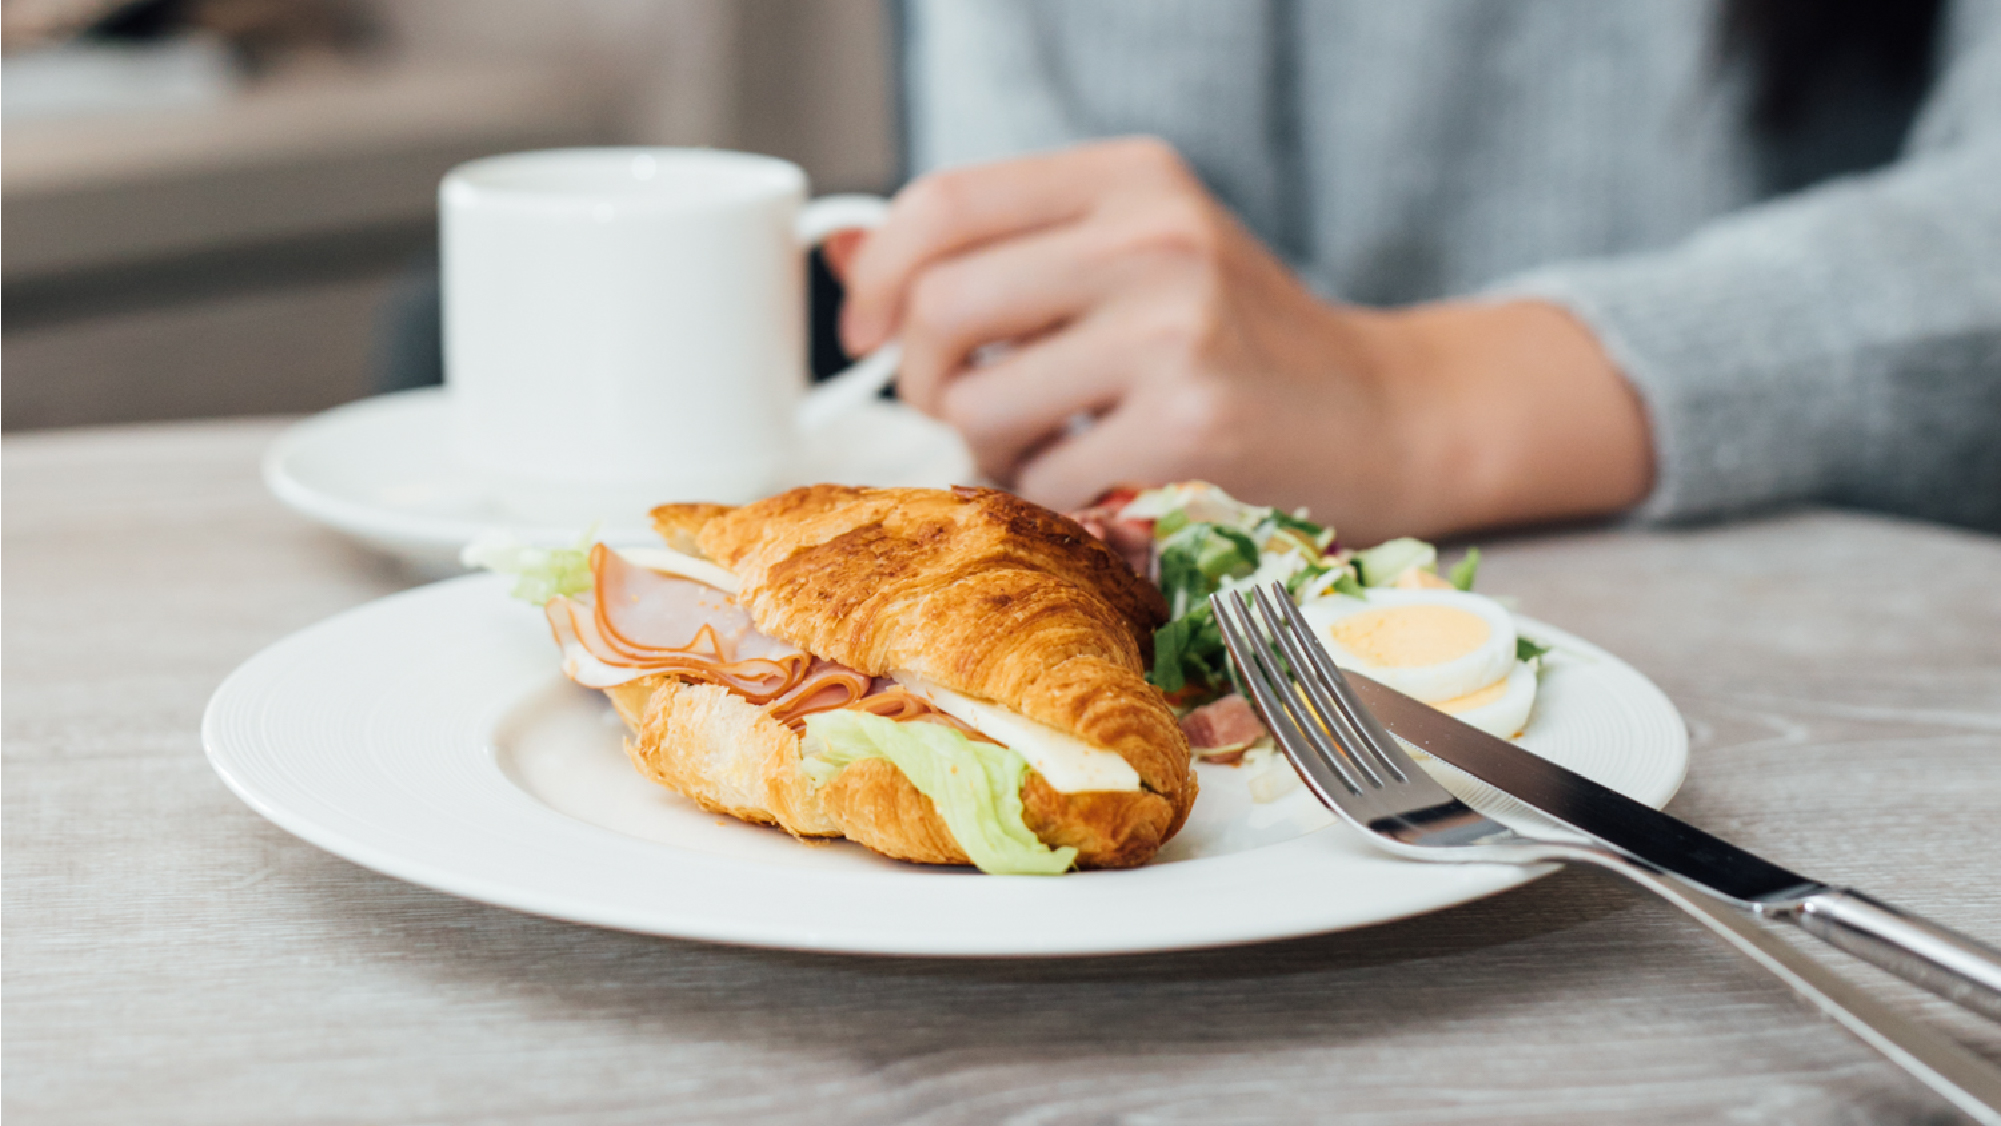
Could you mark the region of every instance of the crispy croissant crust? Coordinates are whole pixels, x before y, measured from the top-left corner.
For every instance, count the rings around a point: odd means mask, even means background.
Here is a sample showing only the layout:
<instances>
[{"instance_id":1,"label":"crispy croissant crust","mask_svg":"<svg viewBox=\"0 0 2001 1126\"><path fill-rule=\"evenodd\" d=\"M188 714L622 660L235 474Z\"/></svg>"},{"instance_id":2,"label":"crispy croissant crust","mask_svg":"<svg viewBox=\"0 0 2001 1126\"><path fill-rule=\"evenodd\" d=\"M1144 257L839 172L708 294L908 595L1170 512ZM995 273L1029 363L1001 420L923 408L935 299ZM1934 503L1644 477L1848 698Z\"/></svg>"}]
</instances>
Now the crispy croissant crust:
<instances>
[{"instance_id":1,"label":"crispy croissant crust","mask_svg":"<svg viewBox=\"0 0 2001 1126\"><path fill-rule=\"evenodd\" d=\"M738 599L767 634L871 674L906 669L967 695L990 700L1126 758L1143 781L1143 792L1060 794L1033 773L1023 793L1027 824L1046 844L1078 846L1082 867L1121 867L1143 863L1181 826L1196 794L1184 737L1163 698L1144 681L1140 642L1166 617L1160 596L1099 541L1065 518L996 490L864 489L825 485L801 488L733 510L675 504L654 510L655 525L669 542L692 542L707 556L734 570L742 584ZM911 820L910 806L930 807L899 772L858 777L856 792L824 803L836 821L879 851L912 856L932 848L932 818Z\"/></svg>"},{"instance_id":2,"label":"crispy croissant crust","mask_svg":"<svg viewBox=\"0 0 2001 1126\"><path fill-rule=\"evenodd\" d=\"M827 812L849 838L873 850L898 859L941 865L968 865L971 861L929 799L892 763L883 759L864 759L846 766L818 794Z\"/></svg>"},{"instance_id":3,"label":"crispy croissant crust","mask_svg":"<svg viewBox=\"0 0 2001 1126\"><path fill-rule=\"evenodd\" d=\"M643 776L695 800L702 808L757 824L775 825L801 837L845 836L887 856L925 863L963 866L971 862L933 806L890 761L865 759L844 769L815 795L799 768L801 740L762 709L717 686L689 684L668 676L608 690L623 715L630 700L642 700L643 713L631 722L637 734L625 742L627 755Z\"/></svg>"},{"instance_id":4,"label":"crispy croissant crust","mask_svg":"<svg viewBox=\"0 0 2001 1126\"><path fill-rule=\"evenodd\" d=\"M719 686L684 682L669 676L650 678L649 691L634 737L626 740L627 755L641 774L696 801L703 808L760 824L774 824L798 836L840 836L843 828L830 818L799 768L800 740L766 712ZM635 693L612 696L622 715Z\"/></svg>"}]
</instances>

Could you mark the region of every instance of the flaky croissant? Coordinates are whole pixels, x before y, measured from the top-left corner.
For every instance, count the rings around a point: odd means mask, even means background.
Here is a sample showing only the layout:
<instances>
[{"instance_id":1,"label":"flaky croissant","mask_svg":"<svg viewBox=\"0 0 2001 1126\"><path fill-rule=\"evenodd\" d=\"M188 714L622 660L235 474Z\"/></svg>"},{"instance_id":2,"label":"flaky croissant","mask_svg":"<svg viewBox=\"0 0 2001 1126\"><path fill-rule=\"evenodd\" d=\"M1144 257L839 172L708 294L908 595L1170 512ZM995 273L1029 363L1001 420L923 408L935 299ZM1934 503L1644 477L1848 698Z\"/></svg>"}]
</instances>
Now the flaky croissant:
<instances>
[{"instance_id":1,"label":"flaky croissant","mask_svg":"<svg viewBox=\"0 0 2001 1126\"><path fill-rule=\"evenodd\" d=\"M1143 679L1145 640L1166 615L1159 594L1104 545L1067 519L994 489L867 489L825 485L801 488L742 507L667 505L653 511L656 529L675 549L705 557L734 572L741 585L737 598L762 633L872 676L909 672L957 693L1003 707L1126 760L1142 788L1063 793L1034 771L1023 786L1024 823L1048 847L1076 847L1079 868L1131 867L1150 859L1185 821L1197 789L1185 740L1164 698ZM961 865L969 860L929 800L887 759L856 761L814 792L799 772L800 738L764 710L714 685L693 685L663 675L625 689L621 709L639 728L628 749L641 771L710 808L807 836L842 834L891 857Z\"/></svg>"}]
</instances>

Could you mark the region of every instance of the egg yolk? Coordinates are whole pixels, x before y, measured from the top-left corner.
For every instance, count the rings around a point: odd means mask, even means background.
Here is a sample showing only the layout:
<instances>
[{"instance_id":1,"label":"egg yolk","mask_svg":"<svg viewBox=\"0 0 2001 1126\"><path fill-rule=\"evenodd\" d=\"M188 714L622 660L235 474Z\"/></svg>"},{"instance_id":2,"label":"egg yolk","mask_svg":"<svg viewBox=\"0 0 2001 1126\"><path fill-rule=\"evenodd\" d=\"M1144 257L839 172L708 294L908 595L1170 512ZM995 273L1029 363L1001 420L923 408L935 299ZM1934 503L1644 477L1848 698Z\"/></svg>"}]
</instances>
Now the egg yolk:
<instances>
[{"instance_id":1,"label":"egg yolk","mask_svg":"<svg viewBox=\"0 0 2001 1126\"><path fill-rule=\"evenodd\" d=\"M1391 607L1357 613L1333 623L1329 628L1331 638L1361 661L1381 668L1409 668L1440 664L1475 650L1490 637L1489 623L1474 613L1452 606L1417 604Z\"/></svg>"}]
</instances>

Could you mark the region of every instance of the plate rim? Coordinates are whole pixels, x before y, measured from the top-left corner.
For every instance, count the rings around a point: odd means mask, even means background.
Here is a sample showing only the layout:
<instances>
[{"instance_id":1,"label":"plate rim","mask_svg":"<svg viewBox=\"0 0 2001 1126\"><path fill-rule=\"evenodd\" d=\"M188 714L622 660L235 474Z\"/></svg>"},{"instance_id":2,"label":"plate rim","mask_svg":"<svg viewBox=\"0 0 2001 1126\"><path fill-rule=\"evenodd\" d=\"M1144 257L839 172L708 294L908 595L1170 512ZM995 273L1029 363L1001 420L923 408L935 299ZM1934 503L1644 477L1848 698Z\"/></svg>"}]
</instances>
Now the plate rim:
<instances>
[{"instance_id":1,"label":"plate rim","mask_svg":"<svg viewBox=\"0 0 2001 1126\"><path fill-rule=\"evenodd\" d=\"M307 842L368 869L436 891L545 918L654 935L747 947L896 957L994 958L1102 956L1230 947L1373 926L1461 905L1517 887L1555 871L1554 864L1531 869L1489 864L1427 866L1429 871L1456 873L1473 886L1454 889L1448 897L1385 911L1360 921L1328 923L1309 920L1220 933L1230 928L1198 928L1174 939L1081 941L1064 935L1043 946L961 940L947 947L930 940L902 943L872 935L801 932L796 925L773 926L702 916L662 919L655 908L615 908L581 897L568 901L530 887L443 867L363 838L267 794L233 769L231 736L222 731L227 711L261 679L365 615L391 613L397 604L450 597L476 586L488 586L497 601L503 593L493 576L473 575L405 590L355 606L278 639L245 660L220 683L205 707L200 730L206 760L232 793L268 821ZM580 831L598 841L608 853L671 850L691 867L804 874L807 881L831 886L881 876L881 871L841 872L775 867L750 860L688 850L631 837L553 809L508 780L507 784L533 819L574 836ZM1676 721L1672 774L1639 799L1656 808L1664 806L1685 783L1689 765L1687 725L1664 692L1637 669L1590 642L1532 618L1516 615L1528 633L1614 666ZM1227 855L1127 871L1072 873L1059 882L1067 887L1102 886L1108 880L1151 884L1202 865L1204 874L1228 876L1225 870L1297 859L1324 828L1286 842ZM505 771L489 752L484 766L504 775ZM497 700L501 712L518 705L519 699ZM993 887L993 877L966 877ZM1059 881L1023 879L1048 886Z\"/></svg>"}]
</instances>

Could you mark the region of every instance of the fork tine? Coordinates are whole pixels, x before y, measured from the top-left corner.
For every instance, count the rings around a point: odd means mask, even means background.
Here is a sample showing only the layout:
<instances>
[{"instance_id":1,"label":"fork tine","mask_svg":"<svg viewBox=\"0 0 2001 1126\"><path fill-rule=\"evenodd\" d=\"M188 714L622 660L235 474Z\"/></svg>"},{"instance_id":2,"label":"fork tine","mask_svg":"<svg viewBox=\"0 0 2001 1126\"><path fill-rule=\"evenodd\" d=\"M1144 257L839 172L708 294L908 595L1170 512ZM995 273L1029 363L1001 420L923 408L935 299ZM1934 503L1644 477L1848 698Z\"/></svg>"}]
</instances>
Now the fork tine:
<instances>
[{"instance_id":1,"label":"fork tine","mask_svg":"<svg viewBox=\"0 0 2001 1126\"><path fill-rule=\"evenodd\" d=\"M1360 795L1363 789L1340 762L1309 756L1303 762L1293 749L1308 744L1301 723L1306 718L1259 638L1243 604L1219 595L1212 598L1212 611L1217 615L1225 640L1249 694L1274 735L1275 740L1310 784L1322 791L1323 800L1336 801Z\"/></svg>"},{"instance_id":2,"label":"fork tine","mask_svg":"<svg viewBox=\"0 0 2001 1126\"><path fill-rule=\"evenodd\" d=\"M1305 639L1304 646L1287 645L1288 658L1292 660L1310 702L1316 707L1329 707L1338 713L1355 737L1354 741L1400 782L1408 783L1418 768L1402 747L1361 703L1344 675L1323 647L1312 639L1310 627L1281 586L1274 584L1271 599L1260 599L1260 611L1283 621L1285 629L1281 630L1277 621L1272 622L1274 634ZM1304 648L1305 661L1295 651Z\"/></svg>"},{"instance_id":3,"label":"fork tine","mask_svg":"<svg viewBox=\"0 0 2001 1126\"><path fill-rule=\"evenodd\" d=\"M1362 734L1341 710L1331 706L1313 691L1312 667L1298 640L1272 604L1275 600L1291 606L1289 597L1275 584L1271 592L1253 587L1251 594L1268 632L1284 652L1299 690L1304 696L1304 704L1318 721L1304 726L1321 754L1338 757L1377 790L1386 785L1383 774L1361 748ZM1389 775L1399 782L1406 780L1392 769ZM1316 649L1308 634L1306 644Z\"/></svg>"},{"instance_id":4,"label":"fork tine","mask_svg":"<svg viewBox=\"0 0 2001 1126\"><path fill-rule=\"evenodd\" d=\"M1297 718L1286 706L1294 699L1274 670L1269 654L1264 651L1241 600L1220 593L1211 597L1211 608L1249 696L1271 730L1278 745L1306 781L1330 807L1345 811L1346 801L1362 795L1362 789L1339 758L1310 753L1316 747L1306 737Z\"/></svg>"}]
</instances>

